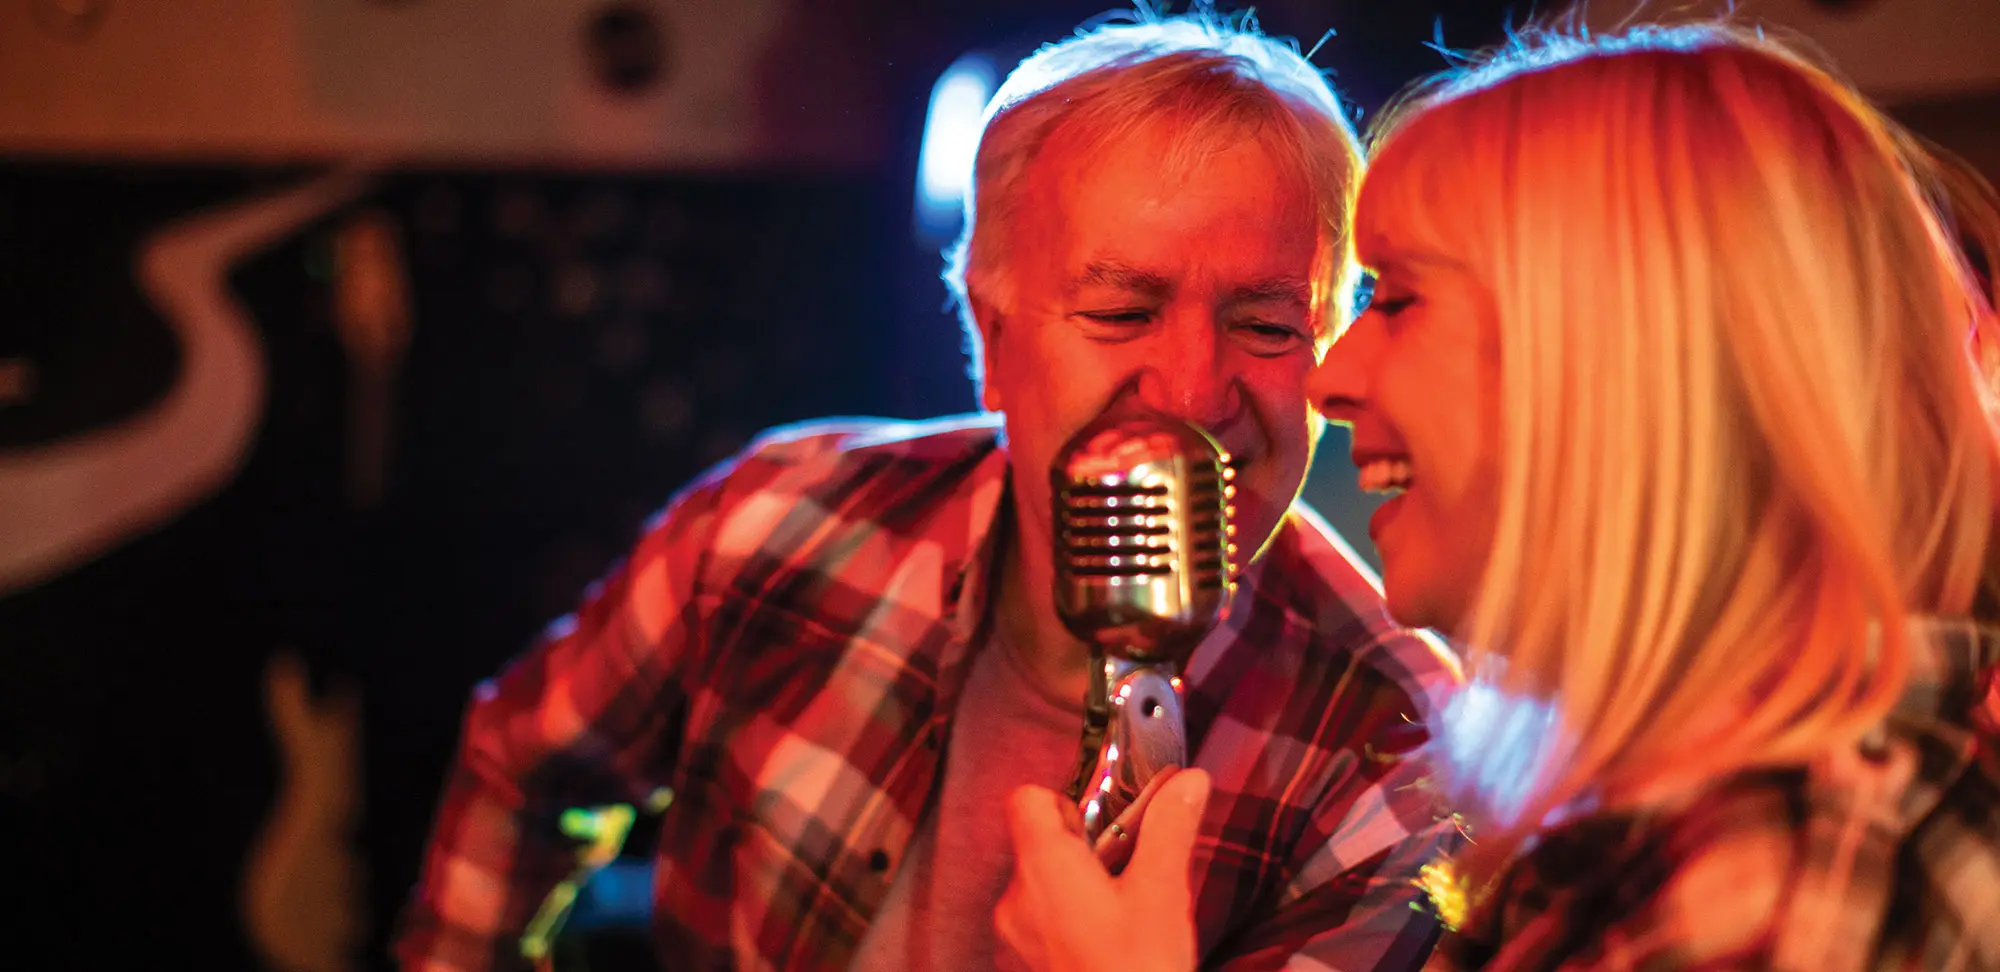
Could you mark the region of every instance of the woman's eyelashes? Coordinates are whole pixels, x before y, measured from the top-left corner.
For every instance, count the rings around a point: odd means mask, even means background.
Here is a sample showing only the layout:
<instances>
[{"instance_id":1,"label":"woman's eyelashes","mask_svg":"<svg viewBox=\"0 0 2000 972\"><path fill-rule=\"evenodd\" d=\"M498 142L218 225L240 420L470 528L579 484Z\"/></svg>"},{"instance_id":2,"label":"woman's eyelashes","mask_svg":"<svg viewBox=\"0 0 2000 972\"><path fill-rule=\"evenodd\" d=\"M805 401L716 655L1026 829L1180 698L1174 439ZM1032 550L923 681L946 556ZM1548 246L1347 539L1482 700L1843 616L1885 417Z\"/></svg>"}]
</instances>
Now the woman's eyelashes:
<instances>
[{"instance_id":1,"label":"woman's eyelashes","mask_svg":"<svg viewBox=\"0 0 2000 972\"><path fill-rule=\"evenodd\" d=\"M1416 302L1417 296L1414 290L1402 286L1377 284L1370 295L1364 311L1378 313L1391 318Z\"/></svg>"},{"instance_id":2,"label":"woman's eyelashes","mask_svg":"<svg viewBox=\"0 0 2000 972\"><path fill-rule=\"evenodd\" d=\"M1385 277L1371 273L1364 276L1361 286L1357 288L1360 313L1374 312L1391 318L1405 310L1417 301L1417 294L1399 272L1391 272Z\"/></svg>"}]
</instances>

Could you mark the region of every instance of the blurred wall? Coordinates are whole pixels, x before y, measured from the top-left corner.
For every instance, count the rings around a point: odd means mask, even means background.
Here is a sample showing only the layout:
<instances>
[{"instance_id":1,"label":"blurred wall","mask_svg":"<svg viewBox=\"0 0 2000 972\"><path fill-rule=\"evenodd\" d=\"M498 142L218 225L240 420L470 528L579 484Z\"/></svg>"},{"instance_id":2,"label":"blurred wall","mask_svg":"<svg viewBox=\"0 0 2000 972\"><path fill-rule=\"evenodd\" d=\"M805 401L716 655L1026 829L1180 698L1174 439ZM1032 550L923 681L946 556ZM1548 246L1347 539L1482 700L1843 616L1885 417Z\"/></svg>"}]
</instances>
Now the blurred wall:
<instances>
[{"instance_id":1,"label":"blurred wall","mask_svg":"<svg viewBox=\"0 0 2000 972\"><path fill-rule=\"evenodd\" d=\"M28 0L0 5L0 816L8 952L51 970L173 966L327 972L386 966L382 945L410 883L466 693L579 596L674 489L762 427L840 411L904 415L928 410L897 378L899 323L890 311L909 198L897 170L899 112L885 48L906 35L866 2L471 0Z\"/></svg>"},{"instance_id":2,"label":"blurred wall","mask_svg":"<svg viewBox=\"0 0 2000 972\"><path fill-rule=\"evenodd\" d=\"M115 0L22 0L0 10L0 152L162 158L283 159L357 157L396 163L674 168L877 164L888 154L889 117L882 109L882 61L860 32L874 15L868 4L761 0L196 0L156 3Z\"/></svg>"},{"instance_id":3,"label":"blurred wall","mask_svg":"<svg viewBox=\"0 0 2000 972\"><path fill-rule=\"evenodd\" d=\"M2000 89L2000 5L1991 0L1741 0L1732 4L1711 2L1687 5L1692 9L1735 10L1742 17L1772 23L1798 32L1822 50L1851 81L1881 101L1895 103ZM1595 5L1600 12L1611 5Z\"/></svg>"}]
</instances>

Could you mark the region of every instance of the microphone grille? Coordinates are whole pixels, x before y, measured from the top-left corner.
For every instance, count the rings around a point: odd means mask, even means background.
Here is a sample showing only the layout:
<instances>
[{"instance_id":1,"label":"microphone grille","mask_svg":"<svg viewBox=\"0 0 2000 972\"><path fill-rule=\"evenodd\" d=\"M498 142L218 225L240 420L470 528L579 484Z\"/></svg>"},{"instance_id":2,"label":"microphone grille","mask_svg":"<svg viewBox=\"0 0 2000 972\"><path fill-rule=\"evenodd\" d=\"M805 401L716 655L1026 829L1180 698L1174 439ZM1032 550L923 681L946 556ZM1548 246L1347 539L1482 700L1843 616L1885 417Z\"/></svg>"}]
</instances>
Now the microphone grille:
<instances>
[{"instance_id":1,"label":"microphone grille","mask_svg":"<svg viewBox=\"0 0 2000 972\"><path fill-rule=\"evenodd\" d=\"M1074 436L1052 467L1058 611L1073 634L1112 651L1138 658L1192 648L1219 618L1233 588L1233 464L1213 438L1191 423L1155 414L1100 418Z\"/></svg>"}]
</instances>

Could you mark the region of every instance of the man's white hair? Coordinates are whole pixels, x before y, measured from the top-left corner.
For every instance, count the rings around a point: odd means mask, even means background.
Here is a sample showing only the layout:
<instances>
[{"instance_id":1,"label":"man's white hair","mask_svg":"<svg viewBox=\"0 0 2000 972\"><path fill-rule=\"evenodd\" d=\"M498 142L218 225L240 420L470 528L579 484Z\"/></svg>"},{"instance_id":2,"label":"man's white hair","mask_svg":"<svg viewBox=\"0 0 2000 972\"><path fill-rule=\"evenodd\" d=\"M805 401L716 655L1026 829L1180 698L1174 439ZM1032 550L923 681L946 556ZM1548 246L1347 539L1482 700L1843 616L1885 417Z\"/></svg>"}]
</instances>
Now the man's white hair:
<instances>
[{"instance_id":1,"label":"man's white hair","mask_svg":"<svg viewBox=\"0 0 2000 972\"><path fill-rule=\"evenodd\" d=\"M956 300L967 338L970 376L979 384L985 376L973 298L1002 310L1012 307L1005 246L1034 160L1058 132L1078 157L1139 132L1165 136L1170 147L1162 168L1182 172L1249 135L1302 175L1312 188L1321 225L1321 242L1312 271L1314 313L1328 319L1324 333L1331 335L1352 308L1353 275L1344 226L1363 159L1351 120L1323 73L1302 55L1293 41L1263 35L1252 15L1220 16L1205 4L1186 14L1165 17L1144 4L1130 14L1039 49L1010 74L987 106L971 186L965 197L965 230L948 252L943 277Z\"/></svg>"}]
</instances>

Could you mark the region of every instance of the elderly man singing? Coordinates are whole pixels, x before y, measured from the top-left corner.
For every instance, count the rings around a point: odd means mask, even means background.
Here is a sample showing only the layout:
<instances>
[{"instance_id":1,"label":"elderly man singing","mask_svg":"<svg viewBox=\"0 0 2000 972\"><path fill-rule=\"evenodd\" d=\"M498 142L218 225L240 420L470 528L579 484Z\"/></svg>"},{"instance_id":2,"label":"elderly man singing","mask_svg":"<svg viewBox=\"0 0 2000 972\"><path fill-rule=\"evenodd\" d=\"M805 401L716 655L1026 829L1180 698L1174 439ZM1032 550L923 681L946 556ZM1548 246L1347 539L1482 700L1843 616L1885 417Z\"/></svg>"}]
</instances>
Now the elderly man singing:
<instances>
[{"instance_id":1,"label":"elderly man singing","mask_svg":"<svg viewBox=\"0 0 2000 972\"><path fill-rule=\"evenodd\" d=\"M552 822L563 807L673 791L659 841L653 923L668 968L972 970L1013 966L992 919L1012 866L1004 806L1018 785L1064 786L1077 770L1092 651L1061 622L1054 605L1050 465L1072 433L1113 409L1136 408L1197 424L1234 457L1237 543L1248 562L1223 622L1195 650L1184 668L1187 757L1213 780L1191 868L1195 933L1205 962L1235 968L1417 969L1438 932L1414 880L1444 831L1410 752L1426 741L1432 699L1454 677L1449 662L1394 626L1348 548L1296 499L1324 423L1307 400L1306 378L1351 310L1353 283L1342 223L1361 159L1353 132L1325 78L1295 51L1245 24L1202 14L1109 24L1041 49L1011 73L988 109L964 235L945 276L959 296L984 414L921 423L837 421L774 431L673 498L624 563L530 651L476 691L398 952L407 970L487 970L517 965L522 930L574 855Z\"/></svg>"}]
</instances>

